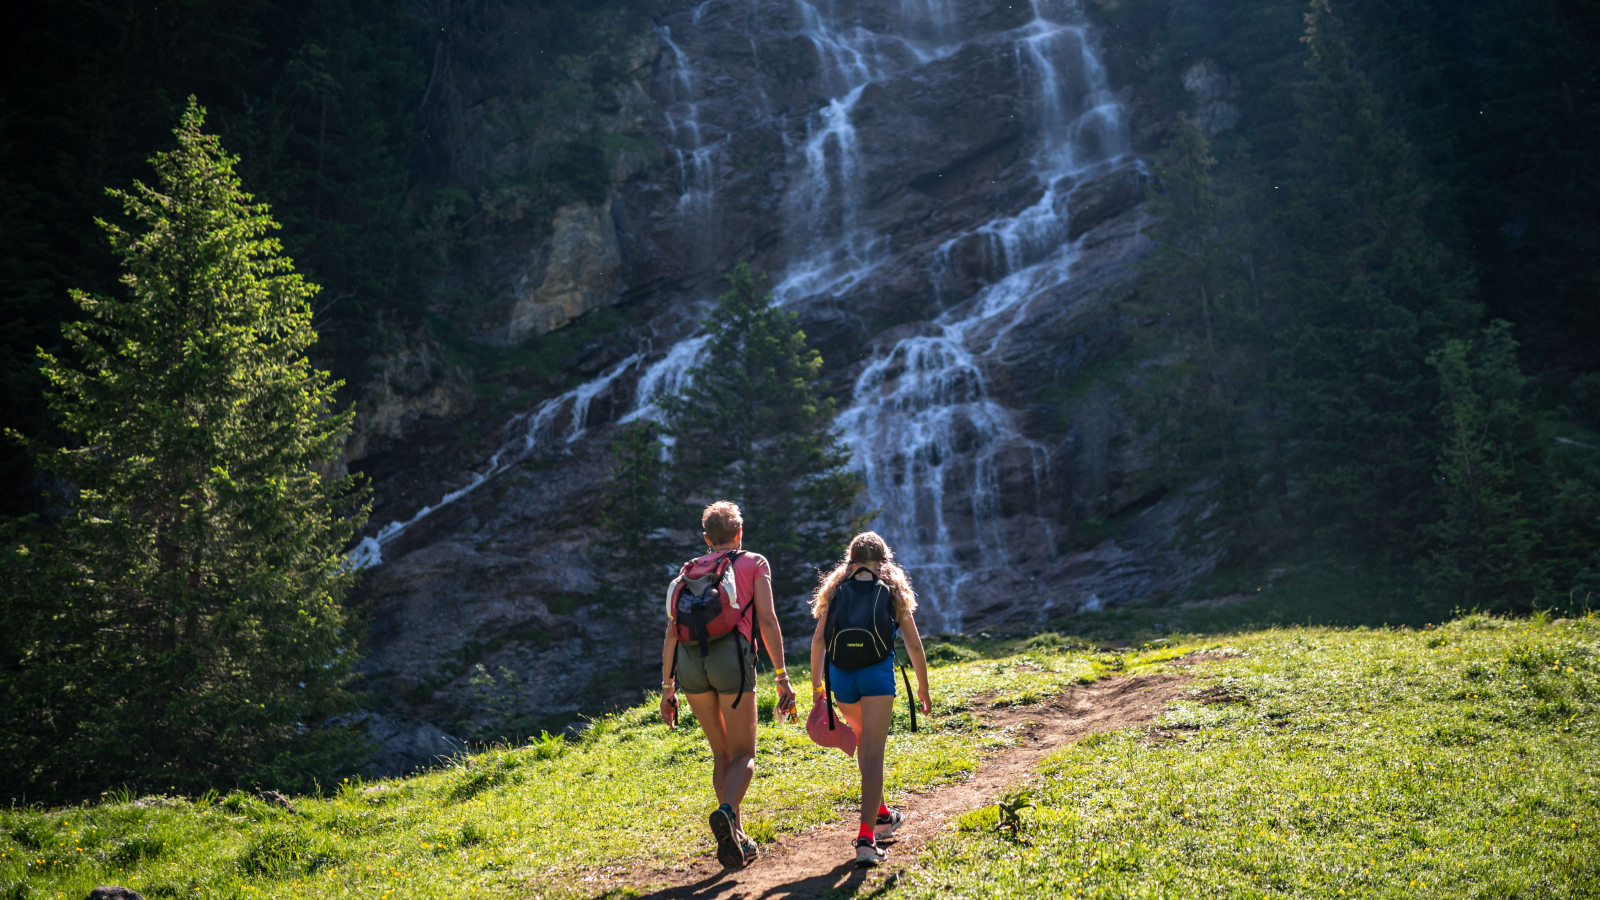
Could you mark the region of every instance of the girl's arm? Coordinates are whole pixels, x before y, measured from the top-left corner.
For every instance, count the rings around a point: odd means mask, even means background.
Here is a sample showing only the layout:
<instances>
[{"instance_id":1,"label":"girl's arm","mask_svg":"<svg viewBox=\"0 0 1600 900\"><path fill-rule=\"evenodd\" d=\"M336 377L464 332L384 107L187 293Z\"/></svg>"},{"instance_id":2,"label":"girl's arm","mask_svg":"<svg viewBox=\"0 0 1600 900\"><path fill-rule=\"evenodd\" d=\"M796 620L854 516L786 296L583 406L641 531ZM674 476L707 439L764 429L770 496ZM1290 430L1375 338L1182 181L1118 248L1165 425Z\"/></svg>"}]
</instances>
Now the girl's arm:
<instances>
[{"instance_id":1,"label":"girl's arm","mask_svg":"<svg viewBox=\"0 0 1600 900\"><path fill-rule=\"evenodd\" d=\"M902 615L899 624L905 644L918 680L917 691L923 713L931 716L931 702L927 664L923 645L913 617L909 615Z\"/></svg>"},{"instance_id":2,"label":"girl's arm","mask_svg":"<svg viewBox=\"0 0 1600 900\"><path fill-rule=\"evenodd\" d=\"M824 635L825 617L818 620L811 643L811 679L814 698L824 692L825 639Z\"/></svg>"},{"instance_id":3,"label":"girl's arm","mask_svg":"<svg viewBox=\"0 0 1600 900\"><path fill-rule=\"evenodd\" d=\"M676 630L673 624L669 620L664 638L662 654L662 685L661 714L664 721L671 727L676 727L677 702L672 674L673 670L672 664L677 645Z\"/></svg>"}]
</instances>

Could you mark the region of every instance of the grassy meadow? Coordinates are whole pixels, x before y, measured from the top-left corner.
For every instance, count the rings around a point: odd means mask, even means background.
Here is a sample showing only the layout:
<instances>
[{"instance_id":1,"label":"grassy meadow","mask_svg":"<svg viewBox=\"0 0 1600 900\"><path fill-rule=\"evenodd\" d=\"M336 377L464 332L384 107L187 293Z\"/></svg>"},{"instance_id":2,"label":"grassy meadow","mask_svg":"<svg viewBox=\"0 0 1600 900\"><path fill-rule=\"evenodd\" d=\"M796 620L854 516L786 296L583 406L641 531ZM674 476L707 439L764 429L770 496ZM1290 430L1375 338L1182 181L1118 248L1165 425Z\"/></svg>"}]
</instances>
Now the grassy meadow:
<instances>
[{"instance_id":1,"label":"grassy meadow","mask_svg":"<svg viewBox=\"0 0 1600 900\"><path fill-rule=\"evenodd\" d=\"M1229 637L1227 656L1205 665L1194 700L1173 704L1153 727L1092 736L1053 756L1041 770L1019 833L994 831L998 809L975 810L958 823L962 831L937 842L895 893L909 897L1319 897L1590 898L1600 896L1600 620L1510 621L1472 615L1436 628L1383 630L1280 629Z\"/></svg>"},{"instance_id":2,"label":"grassy meadow","mask_svg":"<svg viewBox=\"0 0 1600 900\"><path fill-rule=\"evenodd\" d=\"M1432 629L1277 628L1212 637L1183 636L1121 651L1086 647L1052 634L1007 641L977 639L933 645L935 714L909 733L903 697L890 746L890 798L959 778L1008 737L985 727L970 708L974 696L1015 704L1036 702L1075 682L1165 669L1176 657L1206 649L1212 660L1195 668L1191 697L1162 712L1156 725L1091 737L1051 757L1040 770L1018 829L1001 829L997 808L975 810L931 846L889 893L909 897L1335 897L1340 896L1583 897L1600 895L1600 744L1596 742L1600 621L1467 617ZM670 731L649 704L597 720L579 741L550 739L488 750L421 776L326 785L320 796L293 797L294 812L241 792L192 798L107 796L102 802L50 811L16 806L0 813L0 900L77 900L99 883L124 884L154 899L587 897L583 870L647 860L670 864L709 850L709 758L692 720ZM758 773L744 810L749 830L760 840L853 813L853 761L810 744L800 727L770 723L771 683L764 683Z\"/></svg>"}]
</instances>

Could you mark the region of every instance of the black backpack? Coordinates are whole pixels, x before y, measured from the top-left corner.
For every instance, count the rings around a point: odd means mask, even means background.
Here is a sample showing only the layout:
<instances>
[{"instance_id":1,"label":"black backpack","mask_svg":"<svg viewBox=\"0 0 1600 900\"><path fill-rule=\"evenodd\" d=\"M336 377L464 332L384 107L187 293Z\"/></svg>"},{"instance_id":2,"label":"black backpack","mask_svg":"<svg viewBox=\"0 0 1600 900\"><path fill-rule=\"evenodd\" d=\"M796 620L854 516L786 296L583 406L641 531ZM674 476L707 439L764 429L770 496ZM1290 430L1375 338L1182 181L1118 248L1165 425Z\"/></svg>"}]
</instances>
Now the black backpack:
<instances>
[{"instance_id":1,"label":"black backpack","mask_svg":"<svg viewBox=\"0 0 1600 900\"><path fill-rule=\"evenodd\" d=\"M841 583L830 602L824 634L824 644L828 660L841 670L854 671L880 663L891 656L897 625L893 612L891 592L875 575L870 581L858 580L855 575L868 569L862 568Z\"/></svg>"},{"instance_id":2,"label":"black backpack","mask_svg":"<svg viewBox=\"0 0 1600 900\"><path fill-rule=\"evenodd\" d=\"M829 729L835 728L829 663L847 672L863 669L894 657L894 641L897 629L890 590L868 568L860 567L840 584L829 604L824 632L825 659L823 672L827 696ZM900 669L906 688L912 730L917 731L915 703L905 665L901 664ZM870 581L858 580L855 576L864 571L873 576Z\"/></svg>"}]
</instances>

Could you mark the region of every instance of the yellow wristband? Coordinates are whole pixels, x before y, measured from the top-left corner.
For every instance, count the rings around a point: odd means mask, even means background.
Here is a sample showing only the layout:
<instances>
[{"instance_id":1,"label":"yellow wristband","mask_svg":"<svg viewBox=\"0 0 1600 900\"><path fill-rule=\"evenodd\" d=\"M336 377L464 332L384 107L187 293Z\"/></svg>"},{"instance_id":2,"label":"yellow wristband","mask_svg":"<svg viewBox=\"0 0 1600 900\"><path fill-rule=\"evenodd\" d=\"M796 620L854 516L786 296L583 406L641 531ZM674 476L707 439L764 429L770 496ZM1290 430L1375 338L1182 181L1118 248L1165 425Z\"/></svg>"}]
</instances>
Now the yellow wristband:
<instances>
[{"instance_id":1,"label":"yellow wristband","mask_svg":"<svg viewBox=\"0 0 1600 900\"><path fill-rule=\"evenodd\" d=\"M813 690L815 694L826 694L826 686L814 686Z\"/></svg>"},{"instance_id":2,"label":"yellow wristband","mask_svg":"<svg viewBox=\"0 0 1600 900\"><path fill-rule=\"evenodd\" d=\"M786 674L786 668L777 668L774 672L774 677L784 677Z\"/></svg>"}]
</instances>

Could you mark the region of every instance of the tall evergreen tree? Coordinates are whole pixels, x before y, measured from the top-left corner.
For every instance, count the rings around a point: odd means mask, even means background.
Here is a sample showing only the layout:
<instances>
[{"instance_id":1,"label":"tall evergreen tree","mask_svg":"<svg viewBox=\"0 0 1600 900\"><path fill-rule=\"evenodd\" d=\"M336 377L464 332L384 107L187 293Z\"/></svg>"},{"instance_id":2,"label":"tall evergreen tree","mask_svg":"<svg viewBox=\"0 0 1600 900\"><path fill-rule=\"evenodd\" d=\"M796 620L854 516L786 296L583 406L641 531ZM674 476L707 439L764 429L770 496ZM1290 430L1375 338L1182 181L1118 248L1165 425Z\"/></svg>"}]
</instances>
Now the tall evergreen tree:
<instances>
[{"instance_id":1,"label":"tall evergreen tree","mask_svg":"<svg viewBox=\"0 0 1600 900\"><path fill-rule=\"evenodd\" d=\"M1150 305L1162 326L1150 332L1148 353L1167 362L1151 371L1135 405L1160 436L1155 445L1170 479L1178 483L1213 483L1215 500L1201 525L1214 541L1220 526L1232 556L1250 555L1268 542L1263 512L1271 508L1263 475L1271 464L1266 366L1268 359L1265 314L1249 265L1252 233L1237 226L1244 220L1241 191L1235 188L1229 197L1215 179L1209 144L1197 122L1181 114L1154 170L1163 190L1151 198L1148 209L1161 220L1156 251L1148 261Z\"/></svg>"},{"instance_id":2,"label":"tall evergreen tree","mask_svg":"<svg viewBox=\"0 0 1600 900\"><path fill-rule=\"evenodd\" d=\"M205 113L192 99L177 129L178 148L152 158L160 185L113 192L135 224L131 229L102 223L124 268L125 300L74 292L86 320L65 326L79 364L40 354L60 426L81 441L77 447L40 450L39 463L71 487L73 499L53 564L67 578L17 599L32 613L4 678L4 756L14 785L32 797L77 795L118 784L166 791L257 780L293 790L334 777L360 748L355 732L321 723L352 705L346 690L357 634L341 601L354 578L341 551L365 517L365 494L351 478L325 473L342 448L351 415L334 411L335 383L305 358L315 340L309 300L315 293L280 252L266 205L251 203L218 139L201 131Z\"/></svg>"},{"instance_id":3,"label":"tall evergreen tree","mask_svg":"<svg viewBox=\"0 0 1600 900\"><path fill-rule=\"evenodd\" d=\"M1352 542L1400 550L1396 535L1409 535L1430 516L1432 462L1438 456L1437 385L1425 359L1447 339L1467 336L1478 318L1470 274L1429 231L1423 217L1430 189L1418 175L1405 134L1388 120L1380 99L1354 64L1339 22L1325 0L1314 0L1306 17L1307 79L1298 93L1298 143L1291 156L1280 223L1288 265L1281 285L1289 317L1280 378L1292 414L1301 480L1300 505Z\"/></svg>"},{"instance_id":4,"label":"tall evergreen tree","mask_svg":"<svg viewBox=\"0 0 1600 900\"><path fill-rule=\"evenodd\" d=\"M687 551L667 538L667 530L683 524L680 505L672 503L667 495L669 472L664 446L653 423L637 423L626 426L611 447L612 458L602 522L604 533L599 545L604 555L603 566L615 574L604 590L621 600L615 605L633 639L636 658L644 666L658 655L664 613L662 603L672 564L681 561Z\"/></svg>"},{"instance_id":5,"label":"tall evergreen tree","mask_svg":"<svg viewBox=\"0 0 1600 900\"><path fill-rule=\"evenodd\" d=\"M819 395L820 353L808 349L796 314L775 308L746 263L738 266L728 276L730 287L707 319L706 361L692 369L684 394L660 400L666 415L666 432L672 439L674 492L693 507L686 515L697 514L699 502L730 498L744 510L746 545L770 558L781 620L788 624L800 622L802 606L791 601L814 586L816 569L841 553L852 529L861 523L852 513L861 485L859 477L845 468L849 455L833 427L834 402Z\"/></svg>"},{"instance_id":6,"label":"tall evergreen tree","mask_svg":"<svg viewBox=\"0 0 1600 900\"><path fill-rule=\"evenodd\" d=\"M1428 567L1435 583L1453 599L1469 607L1530 609L1545 585L1544 565L1536 551L1543 510L1548 506L1540 495L1544 469L1537 417L1524 402L1524 378L1516 365L1516 345L1507 322L1498 319L1485 330L1480 343L1451 339L1427 360L1438 372L1442 397L1439 410L1444 434L1438 468L1442 518L1431 530L1436 544Z\"/></svg>"}]
</instances>

